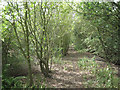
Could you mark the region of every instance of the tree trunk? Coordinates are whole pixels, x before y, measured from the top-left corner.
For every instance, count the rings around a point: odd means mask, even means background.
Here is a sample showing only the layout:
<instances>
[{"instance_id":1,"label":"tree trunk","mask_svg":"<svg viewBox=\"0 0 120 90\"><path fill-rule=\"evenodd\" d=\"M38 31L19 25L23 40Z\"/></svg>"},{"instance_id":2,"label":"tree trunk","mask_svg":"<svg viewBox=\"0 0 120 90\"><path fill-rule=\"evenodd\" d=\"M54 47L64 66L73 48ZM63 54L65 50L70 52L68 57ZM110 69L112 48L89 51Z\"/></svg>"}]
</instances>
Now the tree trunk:
<instances>
[{"instance_id":1,"label":"tree trunk","mask_svg":"<svg viewBox=\"0 0 120 90\"><path fill-rule=\"evenodd\" d=\"M25 10L26 8L25 17L25 21L26 35L26 50L27 54L26 58L28 62L28 69L29 67L28 72L30 73L28 73L30 81L29 84L31 87L33 83L32 73L31 68L30 56L29 53L29 32L27 22L27 1L26 3Z\"/></svg>"},{"instance_id":2,"label":"tree trunk","mask_svg":"<svg viewBox=\"0 0 120 90\"><path fill-rule=\"evenodd\" d=\"M118 54L117 57L118 55L118 60L117 64L120 64L120 26L119 24L118 35Z\"/></svg>"}]
</instances>

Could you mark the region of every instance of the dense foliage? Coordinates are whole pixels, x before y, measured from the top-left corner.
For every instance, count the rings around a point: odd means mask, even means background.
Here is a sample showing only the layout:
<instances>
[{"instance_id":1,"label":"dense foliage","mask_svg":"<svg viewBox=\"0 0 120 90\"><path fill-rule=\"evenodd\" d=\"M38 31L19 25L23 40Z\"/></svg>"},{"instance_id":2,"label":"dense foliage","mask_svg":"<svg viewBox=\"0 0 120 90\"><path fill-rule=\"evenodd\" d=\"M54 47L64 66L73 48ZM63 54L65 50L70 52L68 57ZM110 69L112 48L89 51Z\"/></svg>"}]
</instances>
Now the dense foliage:
<instances>
[{"instance_id":1,"label":"dense foliage","mask_svg":"<svg viewBox=\"0 0 120 90\"><path fill-rule=\"evenodd\" d=\"M30 2L25 2L21 3L13 2L9 2L8 1L7 6L4 7L3 12L2 34L3 52L3 59L2 57L3 62L3 72L5 72L4 70L8 70L7 75L10 70L10 69L14 70L16 74L13 74L16 76L18 70L25 71L21 68L25 69L22 66L26 65L28 71L30 82L30 87L33 83L32 70L32 62L33 64L35 58L37 59L40 66L41 70L45 77L49 77L49 63L53 56L54 57L59 56L59 57L66 54L69 47L70 37L70 30L72 23L70 26L71 21L70 18L71 14L66 12L65 11L66 6L61 3L41 2L42 3ZM60 8L55 9L57 8L56 7L62 7ZM59 55L55 54L59 53ZM25 64L26 62L27 60L27 64ZM9 69L7 68L10 67ZM10 72L9 75L11 74Z\"/></svg>"},{"instance_id":2,"label":"dense foliage","mask_svg":"<svg viewBox=\"0 0 120 90\"><path fill-rule=\"evenodd\" d=\"M119 37L118 35L120 31L119 21L120 21L119 14L120 16L120 7L119 9L120 4L119 2L117 3L112 2L108 3L102 3L96 2L92 3L88 2L86 3L81 3L76 6L77 7L79 7L79 9L75 11L77 11L77 17L79 17L75 20L77 21L75 24L74 34L76 38L75 37L76 48L80 50L81 49L86 49L88 51L101 56L102 57L104 57L107 61L117 63L115 64L120 64L119 57ZM95 7L97 8L94 8Z\"/></svg>"},{"instance_id":3,"label":"dense foliage","mask_svg":"<svg viewBox=\"0 0 120 90\"><path fill-rule=\"evenodd\" d=\"M55 60L60 59L66 55L69 49L69 45L74 43L76 50L84 50L103 57L106 61L115 63L116 64L120 64L120 59L119 55L120 49L119 50L120 40L120 6L120 2L115 3L113 2L106 3L92 2L71 3L55 2L6 2L6 4L2 10L2 39L1 37L2 43L2 67L3 65L2 72L2 76L3 88L14 87L33 87L33 88L37 87L41 88L46 87L40 83L35 84L34 77L34 64L36 63L40 66L40 70L45 77L51 77L49 73L51 72L52 62L55 62ZM24 84L20 81L27 81Z\"/></svg>"}]
</instances>

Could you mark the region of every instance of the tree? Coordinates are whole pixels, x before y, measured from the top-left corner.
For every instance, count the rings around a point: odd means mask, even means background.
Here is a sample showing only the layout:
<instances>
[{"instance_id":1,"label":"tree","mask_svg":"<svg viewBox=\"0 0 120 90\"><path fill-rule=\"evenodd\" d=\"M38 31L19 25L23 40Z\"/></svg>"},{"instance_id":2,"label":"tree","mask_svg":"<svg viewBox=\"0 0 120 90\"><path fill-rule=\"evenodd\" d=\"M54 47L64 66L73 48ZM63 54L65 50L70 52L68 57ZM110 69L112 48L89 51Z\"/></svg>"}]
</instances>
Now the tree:
<instances>
[{"instance_id":1,"label":"tree","mask_svg":"<svg viewBox=\"0 0 120 90\"><path fill-rule=\"evenodd\" d=\"M15 11L16 10L18 14L18 17L20 15L18 7L18 6L17 2L16 5L14 2L15 5L12 4L14 3L8 2L8 7L7 8L11 11L6 13L9 14L10 18L11 18L12 22L10 20L6 19L7 20L7 22L8 20L11 25L15 33L15 35L17 39L19 47L25 59L27 60L29 69L27 70L29 70L28 75L29 75L30 85L29 83L30 87L33 83L32 74L31 69L31 65L29 51L29 31L27 23L27 9L26 11L27 7L27 1L24 5L24 9L26 10L25 13L24 17L25 15L24 20L24 26L22 21L23 17L20 17L20 21L19 22L22 26L23 29L22 29L24 33L24 41L26 44L25 43L26 48L25 49L27 50L24 50L24 47L22 46L18 32L19 25L18 24L17 26L18 22L16 18Z\"/></svg>"},{"instance_id":2,"label":"tree","mask_svg":"<svg viewBox=\"0 0 120 90\"><path fill-rule=\"evenodd\" d=\"M86 20L85 24L89 23L90 22L89 26L85 26L83 27L88 27L86 28L93 26L95 27L94 33L92 34L92 38L94 36L93 35L96 32L96 37L95 36L94 39L92 39L90 40L95 42L93 43L95 44L90 43L92 44L91 46L89 42L89 45L85 45L88 46L90 46L94 48L91 48L92 50L95 49L94 51L101 55L101 51L104 51L102 56L105 57L106 60L111 62L111 61L115 63L118 63L119 62L118 57L118 55L116 55L118 51L118 43L116 41L120 40L118 38L118 34L117 36L118 31L117 27L119 27L119 25L117 24L119 20L119 14L118 16L119 11L118 7L117 7L118 5L119 7L119 2L117 2L117 6L116 5L115 7L115 2L114 5L108 2L108 3L101 2L103 3L95 2L85 2L83 3L77 3L75 8L74 8L70 5L69 5L79 16L83 17L83 20ZM94 41L94 40L98 40L96 39L95 38L97 38L98 38L100 43L100 47L99 46L98 50L97 47L94 47L95 45L97 41ZM100 50L99 48L101 48L103 49ZM91 34L90 37L91 38ZM89 37L88 35L87 37ZM115 9L116 8L118 9Z\"/></svg>"}]
</instances>

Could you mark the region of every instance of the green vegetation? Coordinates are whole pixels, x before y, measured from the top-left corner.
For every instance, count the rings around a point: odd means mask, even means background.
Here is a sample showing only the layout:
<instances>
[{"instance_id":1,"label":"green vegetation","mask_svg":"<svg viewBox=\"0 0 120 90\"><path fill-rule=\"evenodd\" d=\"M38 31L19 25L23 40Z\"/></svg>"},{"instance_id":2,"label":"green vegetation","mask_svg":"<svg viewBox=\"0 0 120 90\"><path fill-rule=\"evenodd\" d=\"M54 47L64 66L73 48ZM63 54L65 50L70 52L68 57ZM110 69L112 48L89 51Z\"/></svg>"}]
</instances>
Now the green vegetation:
<instances>
[{"instance_id":1,"label":"green vegetation","mask_svg":"<svg viewBox=\"0 0 120 90\"><path fill-rule=\"evenodd\" d=\"M120 2L79 2L38 2L17 2L5 1L2 10L2 28L1 32L2 52L2 88L22 88L20 87L29 88L47 88L46 84L46 78L52 78L52 68L53 64L64 65L66 64L63 69L67 72L68 68L66 63L62 60L65 56L70 55L73 57L67 57L66 62L70 60L69 64L74 64L78 58L76 52L74 51L68 53L69 47L74 46L75 50L82 54L88 52L101 57L106 61L106 63L111 63L115 64L120 65L120 24ZM95 77L95 82L88 80L86 87L113 88L118 88L117 84L118 78L115 74L116 73L109 64L106 65L109 67L102 67L95 62L95 57L91 59L87 58L81 58L77 63L81 70L86 70L92 73ZM72 70L74 69L69 69ZM83 76L86 77L88 76Z\"/></svg>"},{"instance_id":2,"label":"green vegetation","mask_svg":"<svg viewBox=\"0 0 120 90\"><path fill-rule=\"evenodd\" d=\"M117 72L118 73L117 71L112 69L110 65L108 65L105 67L101 67L100 64L96 63L94 58L91 59L91 60L87 58L82 58L84 59L80 59L78 62L78 67L79 65L80 69L83 69L88 72L90 73L83 76L83 77L85 81L87 80L87 82L84 83L86 87L87 88L91 87L98 88L118 88L118 85L119 79L120 78L116 77Z\"/></svg>"},{"instance_id":3,"label":"green vegetation","mask_svg":"<svg viewBox=\"0 0 120 90\"><path fill-rule=\"evenodd\" d=\"M64 62L62 62L61 58L58 57L58 58L53 57L53 63L60 64L64 64Z\"/></svg>"},{"instance_id":4,"label":"green vegetation","mask_svg":"<svg viewBox=\"0 0 120 90\"><path fill-rule=\"evenodd\" d=\"M78 12L76 16L77 16L75 20L76 20L74 31L75 39L74 38L75 45L75 49L79 50L84 49L86 49L86 51L91 52L95 54L105 58L108 62L112 62L118 64L119 62L119 53L117 53L119 49L118 42L119 44L119 36L118 36L120 28L119 25L119 19L117 17L119 17L119 15L117 16L117 15L119 12L115 10L114 9L115 6L119 11L120 8L119 8L120 3L113 3L115 2L106 3L92 2L94 3L87 2L83 2L85 3L76 4L76 7L78 7L78 11L76 8L77 13ZM84 7L81 7L78 6L81 5ZM83 13L82 15L80 14ZM116 7L117 5L118 7Z\"/></svg>"}]
</instances>

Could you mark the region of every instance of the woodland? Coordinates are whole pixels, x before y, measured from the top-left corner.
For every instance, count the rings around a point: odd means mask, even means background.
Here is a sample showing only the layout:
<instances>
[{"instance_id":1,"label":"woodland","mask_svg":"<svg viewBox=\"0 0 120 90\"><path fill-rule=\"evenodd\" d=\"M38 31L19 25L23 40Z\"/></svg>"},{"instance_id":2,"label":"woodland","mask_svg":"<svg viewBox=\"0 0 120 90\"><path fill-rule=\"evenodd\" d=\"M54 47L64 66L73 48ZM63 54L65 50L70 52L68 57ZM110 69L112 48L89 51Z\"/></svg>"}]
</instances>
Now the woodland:
<instances>
[{"instance_id":1,"label":"woodland","mask_svg":"<svg viewBox=\"0 0 120 90\"><path fill-rule=\"evenodd\" d=\"M31 1L25 2L12 2L8 1L10 2L5 2L1 12L2 18L1 29L2 55L2 75L0 76L2 79L2 89L9 88L19 88L26 89L31 88L34 90L35 88L42 89L49 88L47 89L54 88L114 88L120 88L120 72L119 74L120 66L120 1L116 2L55 2L29 2Z\"/></svg>"}]
</instances>

